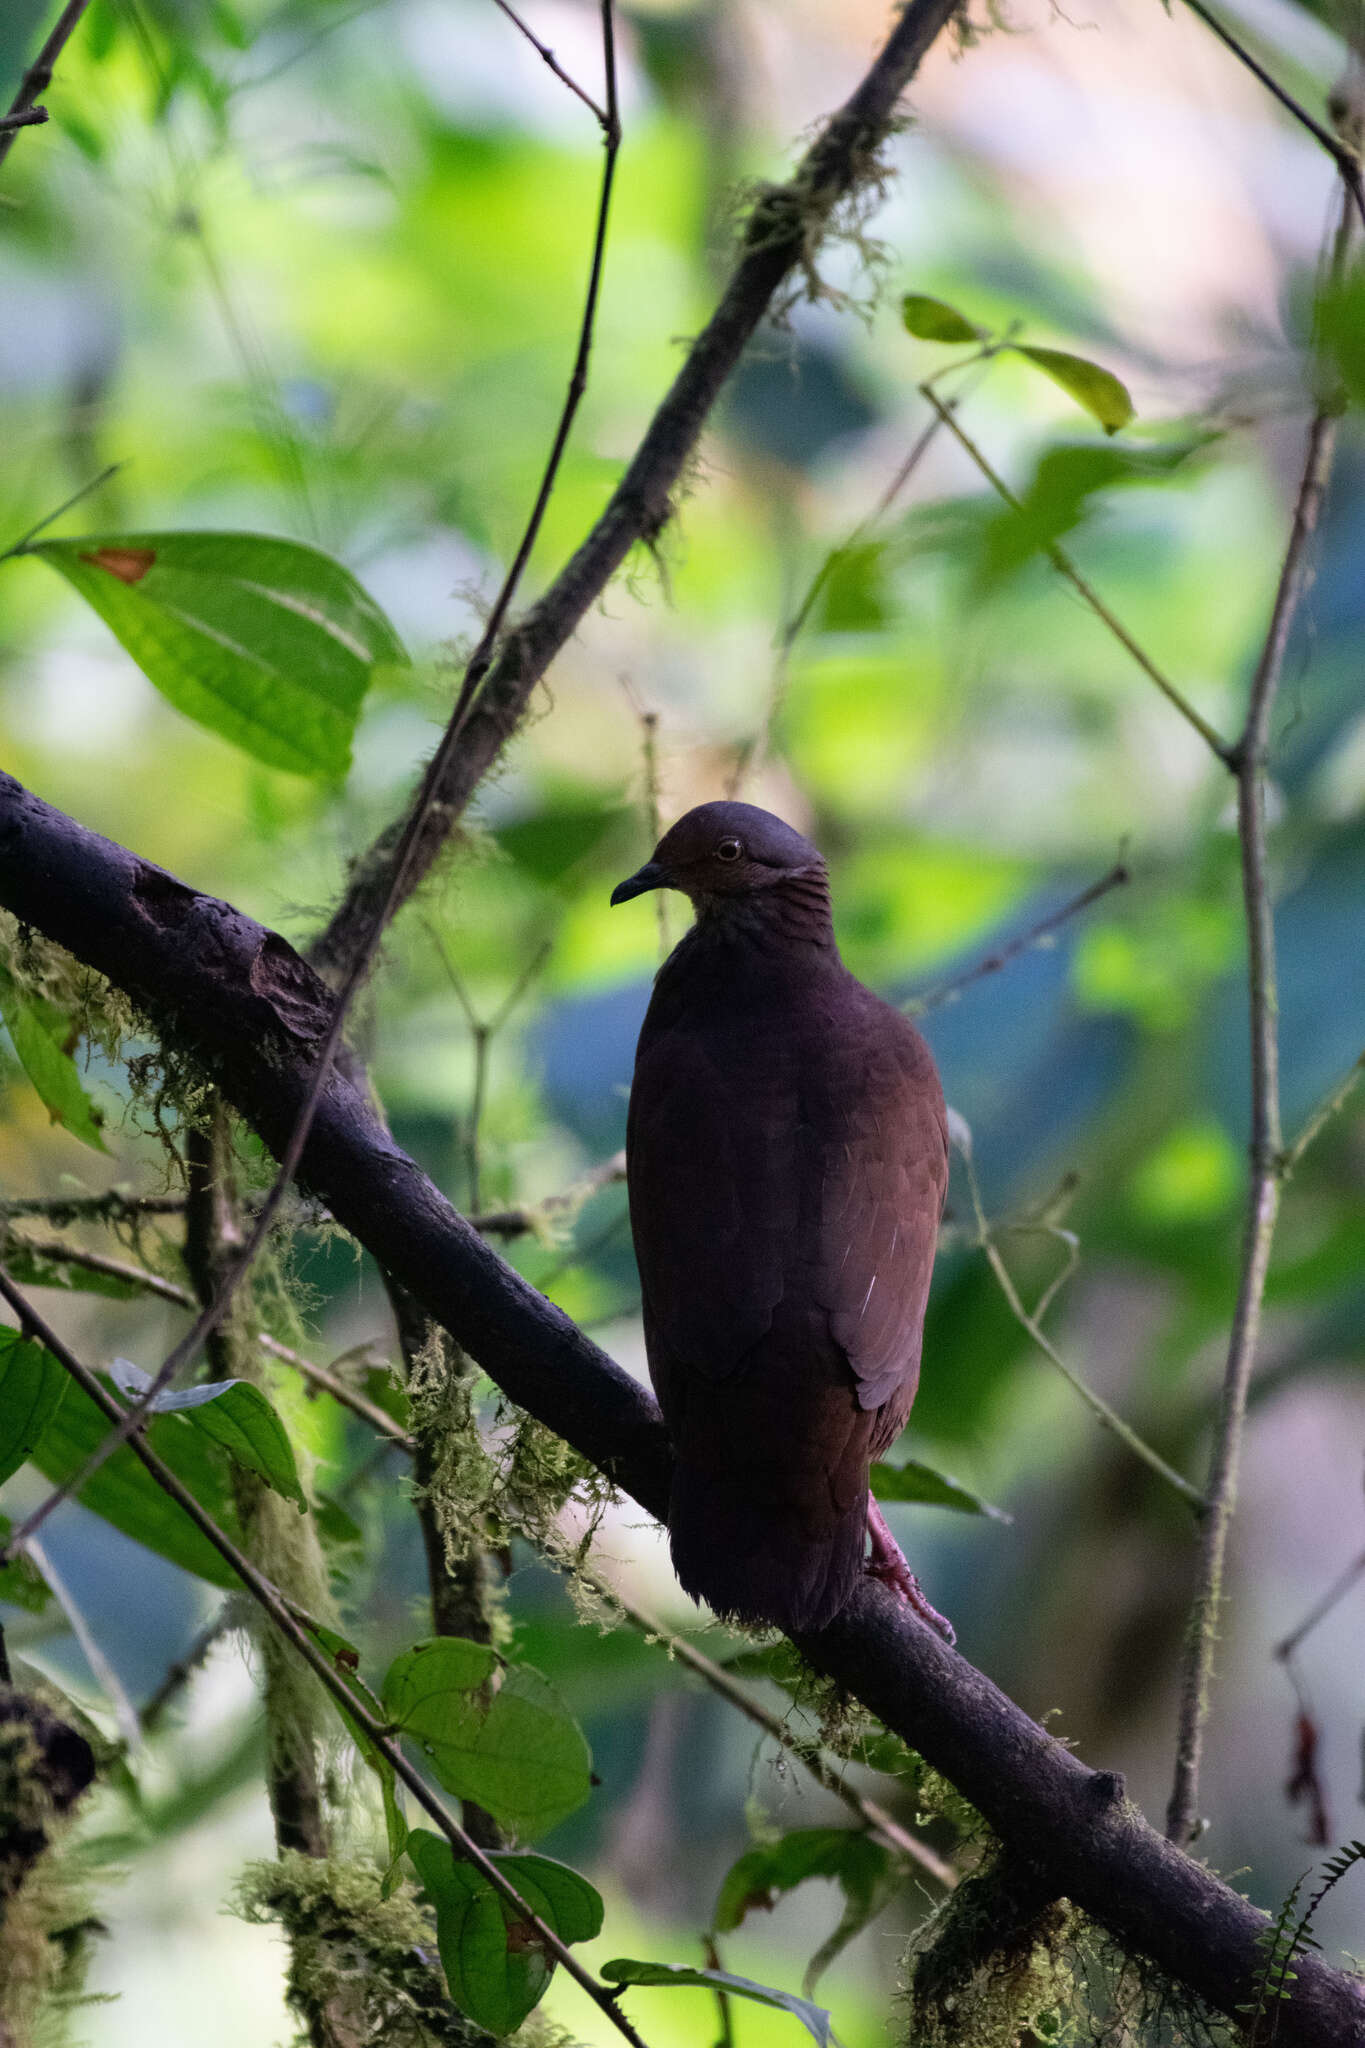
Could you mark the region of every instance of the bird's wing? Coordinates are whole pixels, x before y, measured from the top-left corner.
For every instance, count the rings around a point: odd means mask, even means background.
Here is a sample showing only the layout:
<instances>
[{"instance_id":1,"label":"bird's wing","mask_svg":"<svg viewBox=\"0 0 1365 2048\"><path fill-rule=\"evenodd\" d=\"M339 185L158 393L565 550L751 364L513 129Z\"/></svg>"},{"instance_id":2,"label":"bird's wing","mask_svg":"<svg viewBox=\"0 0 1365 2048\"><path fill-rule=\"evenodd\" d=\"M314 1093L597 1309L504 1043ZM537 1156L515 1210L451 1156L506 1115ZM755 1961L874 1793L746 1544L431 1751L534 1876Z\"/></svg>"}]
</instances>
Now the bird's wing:
<instances>
[{"instance_id":1,"label":"bird's wing","mask_svg":"<svg viewBox=\"0 0 1365 2048\"><path fill-rule=\"evenodd\" d=\"M744 1042L676 1025L645 1030L637 1057L627 1134L631 1219L648 1327L676 1365L711 1379L727 1378L768 1330L783 1290L798 1219L797 1133L789 1063L781 1057L749 1058Z\"/></svg>"},{"instance_id":2,"label":"bird's wing","mask_svg":"<svg viewBox=\"0 0 1365 2048\"><path fill-rule=\"evenodd\" d=\"M849 1037L850 1059L833 1068L829 1099L814 1108L823 1173L813 1286L815 1297L828 1313L830 1332L852 1366L862 1409L888 1408L886 1442L902 1427L917 1387L923 1324L948 1172L947 1127L942 1095L931 1057L917 1033L900 1014L870 995L865 1023Z\"/></svg>"}]
</instances>

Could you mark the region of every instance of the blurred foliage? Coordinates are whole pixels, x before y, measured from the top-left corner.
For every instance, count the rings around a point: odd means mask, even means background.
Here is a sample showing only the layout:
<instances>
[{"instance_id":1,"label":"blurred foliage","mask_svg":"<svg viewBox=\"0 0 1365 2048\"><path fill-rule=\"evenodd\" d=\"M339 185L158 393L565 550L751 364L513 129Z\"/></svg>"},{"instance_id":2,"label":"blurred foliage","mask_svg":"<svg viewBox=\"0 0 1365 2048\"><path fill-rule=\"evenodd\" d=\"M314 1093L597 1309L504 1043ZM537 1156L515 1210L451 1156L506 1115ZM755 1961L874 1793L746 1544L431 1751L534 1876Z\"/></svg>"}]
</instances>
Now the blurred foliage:
<instances>
[{"instance_id":1,"label":"blurred foliage","mask_svg":"<svg viewBox=\"0 0 1365 2048\"><path fill-rule=\"evenodd\" d=\"M1298 466L1305 394L1339 376L1351 401L1272 740L1285 1112L1291 1137L1365 1046L1365 479L1361 276L1318 290L1330 167L1192 22L1133 6L1088 35L1040 13L928 67L868 249L836 244L819 259L831 297L765 329L708 430L658 554L635 558L562 656L440 875L392 934L358 1034L397 1139L467 1207L543 1202L620 1146L633 1046L661 939L650 905L607 906L651 841L642 711L656 714L663 814L743 784L825 848L850 967L922 1018L973 1152L997 1243L1029 1304L1079 1255L1046 1319L1060 1351L1182 1473L1202 1471L1239 1258L1248 1083L1239 873L1227 777L1046 559L1058 541L1205 719L1234 732L1267 616ZM50 802L304 942L413 783L528 513L572 364L600 166L597 125L497 11L470 0L96 0L45 98L52 122L15 138L1 194L0 759ZM595 1964L707 1993L631 2003L654 2048L713 2040L716 1990L775 1987L788 2004L730 2011L744 2048L829 2025L792 1987L884 1906L820 1989L849 2048L881 2038L895 1948L926 1902L873 1836L638 1629L600 1627L591 1592L514 1541L496 1655L410 1725L446 1782L530 1833L552 1816L535 1897ZM954 1181L912 1423L882 1493L916 1567L976 1662L1160 1805L1193 1546L1187 1511L1091 1421L1008 1309ZM742 194L857 75L882 14L814 4L797 17L745 0L644 0L621 13L625 138L589 386L522 595L542 590L601 508L725 271ZM1365 1316L1365 1088L1329 1122L1291 1180L1275 1257L1207 1790L1210 1855L1274 1908L1305 1859L1279 1790L1294 1706L1267 1653L1358 1549ZM91 1864L138 1871L100 1904L114 1932L92 1980L125 1996L80 2018L94 2044L131 2039L170 1924L191 1950L208 2042L280 2030L277 1951L229 1963L214 1912L259 1834L259 1710L239 1656L216 1650L90 1825ZM186 1101L134 1024L42 979L11 932L0 990L3 1198L179 1193ZM73 1608L136 1700L184 1653L231 1575L125 1449L43 1534L65 1599L22 1563L0 1576L6 1634L101 1714L111 1705L71 1633ZM372 1677L430 1635L421 1544L401 1451L281 1363L270 1392L320 1528L343 1628L324 1639ZM163 1356L184 1311L53 1253L52 1239L184 1284L181 1215L112 1207L6 1219L8 1261L92 1365ZM369 1263L304 1215L282 1237L254 1310L274 1342L306 1352L407 1427L386 1300ZM638 1297L620 1188L604 1186L505 1244L514 1265L639 1369ZM506 1962L505 1907L430 1835L417 1849L443 1959L493 2028L520 2018L549 1976L533 1945L489 1992L479 1942ZM103 1433L95 1408L10 1342L0 1447L15 1522ZM1305 1646L1333 1825L1348 1832L1364 1666L1357 1606ZM1256 53L1317 109L1341 70L1336 16L1293 4L1257 23ZM241 1532L240 1472L188 1413L164 1413L151 1440L224 1525ZM646 1613L695 1629L651 1537L610 1512L597 1551ZM593 7L543 0L531 22L590 92L601 77ZM883 503L927 426L927 376L1020 502L1011 510L940 431ZM1111 868L1121 847L1131 880L992 971L954 985ZM383 1864L382 1792L363 1770L334 1790L355 1850ZM53 10L22 0L0 11L0 98L7 98ZM462 1775L515 1715L511 1792ZM560 1973L546 2010L585 2040L609 2030ZM515 1425L481 1383L472 1410L488 1455L511 1456ZM1363 1947L1346 1883L1316 1922L1323 1943ZM825 1707L797 1704L755 1665L752 1683L813 1742ZM913 1830L916 1783L849 1770ZM1100 105L1123 172L1074 167ZM479 1061L468 1018L490 1018L549 947ZM544 1731L564 1783L522 1782ZM1221 151L1237 148L1246 187L1229 197Z\"/></svg>"}]
</instances>

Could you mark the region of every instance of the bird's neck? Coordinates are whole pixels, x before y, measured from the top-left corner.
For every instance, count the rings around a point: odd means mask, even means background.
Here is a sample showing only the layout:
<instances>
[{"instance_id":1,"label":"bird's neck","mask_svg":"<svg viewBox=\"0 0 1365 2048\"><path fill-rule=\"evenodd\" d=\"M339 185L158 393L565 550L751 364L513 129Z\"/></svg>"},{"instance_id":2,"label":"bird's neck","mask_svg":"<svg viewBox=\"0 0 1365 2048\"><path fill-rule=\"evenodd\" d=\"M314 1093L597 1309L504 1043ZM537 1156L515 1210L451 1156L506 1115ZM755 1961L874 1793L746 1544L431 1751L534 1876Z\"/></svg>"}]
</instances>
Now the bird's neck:
<instances>
[{"instance_id":1,"label":"bird's neck","mask_svg":"<svg viewBox=\"0 0 1365 2048\"><path fill-rule=\"evenodd\" d=\"M789 875L773 886L742 895L704 897L697 900L697 923L690 937L697 946L721 945L754 948L762 952L780 948L801 952L808 949L837 958L827 874L821 867Z\"/></svg>"}]
</instances>

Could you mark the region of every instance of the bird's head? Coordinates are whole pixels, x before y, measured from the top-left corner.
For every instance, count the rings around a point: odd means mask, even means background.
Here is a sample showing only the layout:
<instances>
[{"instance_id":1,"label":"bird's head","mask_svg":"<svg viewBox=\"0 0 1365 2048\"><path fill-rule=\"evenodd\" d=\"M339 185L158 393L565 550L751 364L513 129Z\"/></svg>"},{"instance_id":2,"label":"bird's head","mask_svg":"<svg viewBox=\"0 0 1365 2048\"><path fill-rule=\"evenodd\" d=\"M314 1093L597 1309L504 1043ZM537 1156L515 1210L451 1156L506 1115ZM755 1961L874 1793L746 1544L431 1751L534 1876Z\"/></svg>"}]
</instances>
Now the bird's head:
<instances>
[{"instance_id":1,"label":"bird's head","mask_svg":"<svg viewBox=\"0 0 1365 2048\"><path fill-rule=\"evenodd\" d=\"M825 863L815 846L770 812L737 801L714 801L688 811L660 840L651 858L636 873L616 886L610 900L614 906L658 887L674 888L689 896L699 911L733 898L755 896L801 876L825 877Z\"/></svg>"}]
</instances>

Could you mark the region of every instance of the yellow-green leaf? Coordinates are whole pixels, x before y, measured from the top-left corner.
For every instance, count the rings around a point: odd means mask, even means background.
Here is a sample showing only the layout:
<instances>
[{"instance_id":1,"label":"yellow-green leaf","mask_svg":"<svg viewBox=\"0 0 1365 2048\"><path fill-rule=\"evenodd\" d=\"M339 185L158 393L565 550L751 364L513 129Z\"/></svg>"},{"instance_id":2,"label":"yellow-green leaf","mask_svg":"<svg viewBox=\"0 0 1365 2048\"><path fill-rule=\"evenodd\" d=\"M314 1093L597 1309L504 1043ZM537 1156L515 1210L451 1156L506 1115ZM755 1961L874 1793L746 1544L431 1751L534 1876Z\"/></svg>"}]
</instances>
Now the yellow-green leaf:
<instances>
[{"instance_id":1,"label":"yellow-green leaf","mask_svg":"<svg viewBox=\"0 0 1365 2048\"><path fill-rule=\"evenodd\" d=\"M1089 360L1068 352L1022 344L1013 344L1015 351L1036 366L1096 420L1107 433L1113 433L1128 425L1136 415L1130 393L1116 376Z\"/></svg>"},{"instance_id":2,"label":"yellow-green leaf","mask_svg":"<svg viewBox=\"0 0 1365 2048\"><path fill-rule=\"evenodd\" d=\"M907 331L917 338L944 343L960 344L985 339L987 331L972 322L956 308L938 298L922 294L906 294L902 300L902 319Z\"/></svg>"}]
</instances>

